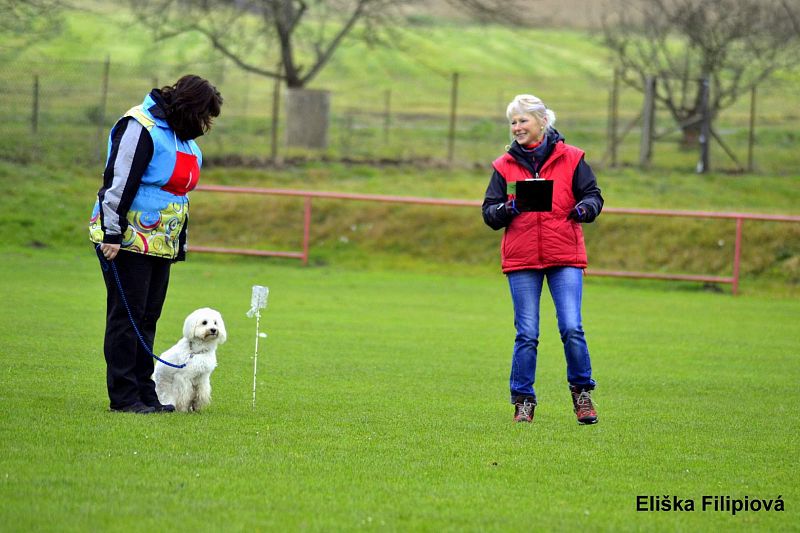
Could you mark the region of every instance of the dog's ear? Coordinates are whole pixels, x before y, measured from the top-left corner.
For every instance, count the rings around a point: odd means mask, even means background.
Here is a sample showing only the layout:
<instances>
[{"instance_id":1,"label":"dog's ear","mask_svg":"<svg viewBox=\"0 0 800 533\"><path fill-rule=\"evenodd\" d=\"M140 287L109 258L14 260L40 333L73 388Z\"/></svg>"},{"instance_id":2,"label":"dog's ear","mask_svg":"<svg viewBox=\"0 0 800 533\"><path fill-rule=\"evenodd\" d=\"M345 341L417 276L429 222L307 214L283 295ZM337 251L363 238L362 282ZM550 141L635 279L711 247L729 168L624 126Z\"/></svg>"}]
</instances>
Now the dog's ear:
<instances>
[{"instance_id":1,"label":"dog's ear","mask_svg":"<svg viewBox=\"0 0 800 533\"><path fill-rule=\"evenodd\" d=\"M227 339L227 334L225 325L223 320L221 314L217 313L217 325L219 332L218 340L218 344L224 343Z\"/></svg>"},{"instance_id":2,"label":"dog's ear","mask_svg":"<svg viewBox=\"0 0 800 533\"><path fill-rule=\"evenodd\" d=\"M186 339L192 339L194 336L194 331L196 327L199 310L195 310L186 317L183 327L183 337Z\"/></svg>"}]
</instances>

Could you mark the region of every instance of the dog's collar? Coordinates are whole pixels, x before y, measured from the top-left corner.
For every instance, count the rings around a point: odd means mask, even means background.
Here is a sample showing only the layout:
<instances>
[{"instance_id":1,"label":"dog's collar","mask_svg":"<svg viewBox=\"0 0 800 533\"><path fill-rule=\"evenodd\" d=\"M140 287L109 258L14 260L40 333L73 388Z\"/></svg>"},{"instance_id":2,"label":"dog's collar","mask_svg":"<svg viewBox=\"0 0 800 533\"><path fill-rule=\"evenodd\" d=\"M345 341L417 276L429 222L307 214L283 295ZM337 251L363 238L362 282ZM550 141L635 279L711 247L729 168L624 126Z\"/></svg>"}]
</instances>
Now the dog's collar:
<instances>
[{"instance_id":1,"label":"dog's collar","mask_svg":"<svg viewBox=\"0 0 800 533\"><path fill-rule=\"evenodd\" d=\"M196 354L195 352L191 351L190 351L184 361L184 365L187 364L188 364L188 362L192 360L192 359Z\"/></svg>"}]
</instances>

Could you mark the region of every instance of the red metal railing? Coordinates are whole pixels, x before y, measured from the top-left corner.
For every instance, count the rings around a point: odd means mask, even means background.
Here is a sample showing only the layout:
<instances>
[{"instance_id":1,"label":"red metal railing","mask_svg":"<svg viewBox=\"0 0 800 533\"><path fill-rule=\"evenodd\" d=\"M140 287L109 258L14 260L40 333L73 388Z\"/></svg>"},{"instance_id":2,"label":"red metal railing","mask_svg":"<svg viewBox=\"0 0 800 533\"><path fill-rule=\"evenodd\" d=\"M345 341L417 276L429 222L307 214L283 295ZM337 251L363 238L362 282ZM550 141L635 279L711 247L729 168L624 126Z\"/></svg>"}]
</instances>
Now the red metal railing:
<instances>
[{"instance_id":1,"label":"red metal railing","mask_svg":"<svg viewBox=\"0 0 800 533\"><path fill-rule=\"evenodd\" d=\"M481 201L411 197L384 195L362 194L285 189L207 185L197 186L196 191L224 193L300 197L304 198L304 222L302 251L273 251L214 247L191 246L193 252L223 253L256 256L270 256L300 259L303 265L307 265L309 258L312 199L316 198L406 204L464 207L480 207ZM800 216L722 212L617 208L603 208L603 214L696 218L731 219L736 221L732 275L728 276L694 275L587 269L587 274L595 276L622 277L648 279L677 280L731 284L733 294L737 294L739 283L743 225L745 220L751 220L781 222L800 222Z\"/></svg>"}]
</instances>

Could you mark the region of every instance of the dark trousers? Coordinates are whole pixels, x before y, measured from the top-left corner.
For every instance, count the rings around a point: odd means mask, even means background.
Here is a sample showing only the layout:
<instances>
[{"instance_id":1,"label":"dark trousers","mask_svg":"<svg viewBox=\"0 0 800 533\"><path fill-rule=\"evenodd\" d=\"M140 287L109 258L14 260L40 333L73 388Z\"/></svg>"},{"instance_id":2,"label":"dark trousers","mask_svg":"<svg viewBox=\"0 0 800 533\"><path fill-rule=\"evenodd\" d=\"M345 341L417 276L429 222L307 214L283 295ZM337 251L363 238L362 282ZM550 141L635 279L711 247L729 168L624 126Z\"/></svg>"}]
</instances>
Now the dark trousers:
<instances>
[{"instance_id":1,"label":"dark trousers","mask_svg":"<svg viewBox=\"0 0 800 533\"><path fill-rule=\"evenodd\" d=\"M107 386L111 409L124 407L140 401L148 405L155 405L158 400L152 376L154 369L154 360L143 346L133 327L109 262L104 264L109 267L102 270L107 290L107 307L104 352L107 368ZM152 349L156 331L156 326L162 310L168 286L171 262L167 259L121 250L113 261L119 277L130 312L147 347Z\"/></svg>"}]
</instances>

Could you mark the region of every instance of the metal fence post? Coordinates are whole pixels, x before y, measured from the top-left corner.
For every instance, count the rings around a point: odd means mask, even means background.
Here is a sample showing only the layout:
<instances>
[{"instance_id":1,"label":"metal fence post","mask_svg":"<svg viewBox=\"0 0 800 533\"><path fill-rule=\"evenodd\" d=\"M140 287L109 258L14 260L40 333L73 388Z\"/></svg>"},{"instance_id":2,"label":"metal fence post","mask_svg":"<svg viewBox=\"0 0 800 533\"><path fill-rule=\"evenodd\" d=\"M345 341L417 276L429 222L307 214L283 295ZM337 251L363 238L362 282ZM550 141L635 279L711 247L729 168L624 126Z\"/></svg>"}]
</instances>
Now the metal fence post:
<instances>
[{"instance_id":1,"label":"metal fence post","mask_svg":"<svg viewBox=\"0 0 800 533\"><path fill-rule=\"evenodd\" d=\"M756 88L754 85L751 90L750 115L749 121L748 144L748 155L747 170L751 173L754 169L754 157L755 129L756 99Z\"/></svg>"},{"instance_id":2,"label":"metal fence post","mask_svg":"<svg viewBox=\"0 0 800 533\"><path fill-rule=\"evenodd\" d=\"M278 164L278 132L279 124L280 102L280 89L282 80L280 76L282 69L282 63L279 63L277 69L278 76L275 77L273 89L272 111L271 124L271 145L270 158L273 164Z\"/></svg>"},{"instance_id":3,"label":"metal fence post","mask_svg":"<svg viewBox=\"0 0 800 533\"><path fill-rule=\"evenodd\" d=\"M736 217L736 232L734 248L733 270L732 275L733 279L732 284L732 294L737 295L738 291L740 271L743 225L744 221L742 217Z\"/></svg>"},{"instance_id":4,"label":"metal fence post","mask_svg":"<svg viewBox=\"0 0 800 533\"><path fill-rule=\"evenodd\" d=\"M452 163L454 156L454 146L457 115L457 109L458 87L459 73L455 71L452 75L451 98L449 131L448 136L448 152L447 157L448 163Z\"/></svg>"},{"instance_id":5,"label":"metal fence post","mask_svg":"<svg viewBox=\"0 0 800 533\"><path fill-rule=\"evenodd\" d=\"M702 117L701 130L699 139L700 147L700 160L698 161L696 173L705 173L709 171L709 155L711 131L711 118L709 108L709 79L706 74L701 81L701 109Z\"/></svg>"},{"instance_id":6,"label":"metal fence post","mask_svg":"<svg viewBox=\"0 0 800 533\"><path fill-rule=\"evenodd\" d=\"M243 84L244 94L242 98L242 114L246 121L249 117L248 116L249 96L250 92L250 72L246 71L244 74L244 82Z\"/></svg>"},{"instance_id":7,"label":"metal fence post","mask_svg":"<svg viewBox=\"0 0 800 533\"><path fill-rule=\"evenodd\" d=\"M616 168L617 164L618 144L617 132L618 128L618 104L619 82L620 74L619 69L614 69L613 79L611 92L609 100L609 118L607 140L609 144L608 149L608 153L610 156L610 164L611 168Z\"/></svg>"},{"instance_id":8,"label":"metal fence post","mask_svg":"<svg viewBox=\"0 0 800 533\"><path fill-rule=\"evenodd\" d=\"M640 148L640 156L639 163L640 167L647 167L650 163L652 155L653 130L654 126L655 110L655 97L656 79L652 76L647 76L645 83L645 95L643 112L642 117L642 128Z\"/></svg>"},{"instance_id":9,"label":"metal fence post","mask_svg":"<svg viewBox=\"0 0 800 533\"><path fill-rule=\"evenodd\" d=\"M344 119L344 126L342 136L342 156L345 160L351 158L351 144L354 128L354 121L353 110L349 109L346 112Z\"/></svg>"},{"instance_id":10,"label":"metal fence post","mask_svg":"<svg viewBox=\"0 0 800 533\"><path fill-rule=\"evenodd\" d=\"M35 73L33 83L33 95L31 123L31 129L33 134L37 134L38 130L39 100L39 75Z\"/></svg>"},{"instance_id":11,"label":"metal fence post","mask_svg":"<svg viewBox=\"0 0 800 533\"><path fill-rule=\"evenodd\" d=\"M308 265L310 244L310 231L311 221L312 199L311 195L305 198L304 213L304 222L303 241L302 264L306 267Z\"/></svg>"},{"instance_id":12,"label":"metal fence post","mask_svg":"<svg viewBox=\"0 0 800 533\"><path fill-rule=\"evenodd\" d=\"M384 122L384 143L388 143L390 135L391 111L391 89L387 89L385 92L385 99Z\"/></svg>"},{"instance_id":13,"label":"metal fence post","mask_svg":"<svg viewBox=\"0 0 800 533\"><path fill-rule=\"evenodd\" d=\"M96 144L98 152L97 157L99 161L103 162L105 152L102 141L104 133L105 114L107 103L110 69L110 56L107 56L104 65L103 75L101 87L101 96L98 108L97 123L97 140Z\"/></svg>"}]
</instances>

